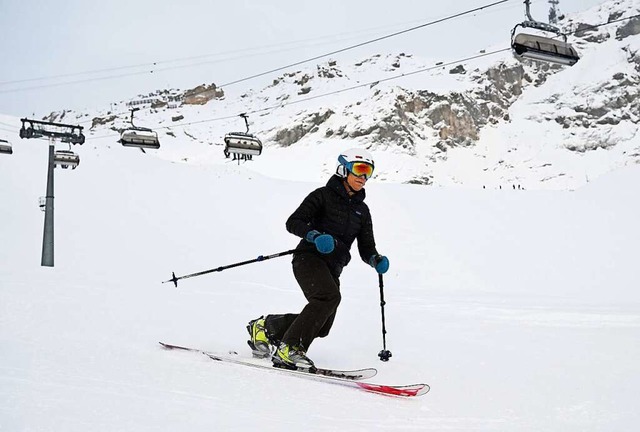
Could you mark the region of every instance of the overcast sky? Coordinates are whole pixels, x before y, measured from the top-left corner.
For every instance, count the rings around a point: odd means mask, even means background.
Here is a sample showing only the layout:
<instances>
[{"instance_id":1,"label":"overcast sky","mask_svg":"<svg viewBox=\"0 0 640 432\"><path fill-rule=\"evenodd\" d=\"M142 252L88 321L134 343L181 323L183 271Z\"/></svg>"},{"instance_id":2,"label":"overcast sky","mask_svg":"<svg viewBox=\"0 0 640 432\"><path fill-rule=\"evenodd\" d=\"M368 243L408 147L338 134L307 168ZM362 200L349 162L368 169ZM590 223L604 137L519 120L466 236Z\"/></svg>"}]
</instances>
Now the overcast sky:
<instances>
[{"instance_id":1,"label":"overcast sky","mask_svg":"<svg viewBox=\"0 0 640 432\"><path fill-rule=\"evenodd\" d=\"M452 2L429 0L325 0L320 2L295 0L239 0L229 1L185 0L178 2L159 0L62 0L58 1L30 0L0 0L0 113L18 116L41 116L53 110L90 108L134 97L139 94L170 87L185 89L204 83L215 83L219 85L425 23L499 1L495 0L459 0ZM351 63L376 53L403 52L438 61L453 60L477 53L481 49L501 44L507 47L511 28L525 18L523 0L511 0L482 11L421 29L383 41L332 56L336 60ZM560 0L560 11L564 13L581 12L604 0ZM532 0L532 16L539 21L547 21L549 7L548 0ZM283 72L278 72L267 77L237 84L241 90L262 85ZM71 85L54 85L70 81L82 81ZM97 70L103 72L79 75L78 73Z\"/></svg>"}]
</instances>

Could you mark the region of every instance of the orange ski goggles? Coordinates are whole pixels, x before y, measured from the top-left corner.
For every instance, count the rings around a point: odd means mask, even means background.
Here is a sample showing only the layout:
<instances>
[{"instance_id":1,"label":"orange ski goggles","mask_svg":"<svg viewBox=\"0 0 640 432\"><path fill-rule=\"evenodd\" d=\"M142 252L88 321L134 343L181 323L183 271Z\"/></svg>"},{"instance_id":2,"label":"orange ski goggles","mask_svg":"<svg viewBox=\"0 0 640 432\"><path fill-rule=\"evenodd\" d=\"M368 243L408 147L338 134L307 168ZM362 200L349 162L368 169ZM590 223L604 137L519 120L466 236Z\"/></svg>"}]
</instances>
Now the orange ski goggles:
<instances>
[{"instance_id":1,"label":"orange ski goggles","mask_svg":"<svg viewBox=\"0 0 640 432\"><path fill-rule=\"evenodd\" d=\"M360 162L352 162L350 167L348 167L349 171L356 176L361 177L365 176L365 179L369 179L373 175L374 167L368 163Z\"/></svg>"},{"instance_id":2,"label":"orange ski goggles","mask_svg":"<svg viewBox=\"0 0 640 432\"><path fill-rule=\"evenodd\" d=\"M349 172L358 177L363 177L368 180L373 174L374 168L371 164L363 162L350 162L345 165Z\"/></svg>"}]
</instances>

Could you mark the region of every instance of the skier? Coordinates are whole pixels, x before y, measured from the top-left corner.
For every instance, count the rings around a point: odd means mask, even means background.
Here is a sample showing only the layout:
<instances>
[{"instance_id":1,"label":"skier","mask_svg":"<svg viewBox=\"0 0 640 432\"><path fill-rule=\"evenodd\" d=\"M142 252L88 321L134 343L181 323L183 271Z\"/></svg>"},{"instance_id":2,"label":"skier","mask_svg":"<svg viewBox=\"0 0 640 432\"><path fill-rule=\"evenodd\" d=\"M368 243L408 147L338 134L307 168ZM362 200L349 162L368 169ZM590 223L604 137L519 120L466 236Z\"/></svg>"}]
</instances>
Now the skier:
<instances>
[{"instance_id":1,"label":"skier","mask_svg":"<svg viewBox=\"0 0 640 432\"><path fill-rule=\"evenodd\" d=\"M264 358L270 355L274 366L290 369L315 369L313 361L307 357L307 351L315 338L327 336L334 321L336 311L341 299L339 275L351 259L350 250L352 244L357 238L360 257L381 275L389 269L389 259L376 251L371 216L368 206L364 203L365 195L364 185L374 172L374 162L370 153L362 149L351 149L339 154L337 170L324 187L318 188L309 194L286 222L286 227L289 232L302 238L294 253L292 263L294 275L308 303L299 314L283 314L262 316L249 322L247 329L250 335L249 344L255 356Z\"/></svg>"}]
</instances>

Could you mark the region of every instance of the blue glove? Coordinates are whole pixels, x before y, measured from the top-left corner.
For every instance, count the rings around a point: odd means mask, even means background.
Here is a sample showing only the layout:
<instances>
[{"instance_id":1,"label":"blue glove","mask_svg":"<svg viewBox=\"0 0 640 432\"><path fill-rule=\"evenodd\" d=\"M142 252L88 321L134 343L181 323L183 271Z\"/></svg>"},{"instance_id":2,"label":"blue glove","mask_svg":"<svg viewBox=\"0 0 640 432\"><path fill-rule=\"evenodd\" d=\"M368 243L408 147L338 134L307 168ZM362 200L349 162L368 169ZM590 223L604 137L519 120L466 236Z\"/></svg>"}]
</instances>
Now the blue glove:
<instances>
[{"instance_id":1,"label":"blue glove","mask_svg":"<svg viewBox=\"0 0 640 432\"><path fill-rule=\"evenodd\" d=\"M312 230L306 234L305 239L309 242L314 243L318 251L323 254L329 254L334 250L335 244L334 238L328 234L322 234L316 230Z\"/></svg>"},{"instance_id":2,"label":"blue glove","mask_svg":"<svg viewBox=\"0 0 640 432\"><path fill-rule=\"evenodd\" d=\"M369 263L379 274L383 274L387 272L389 268L389 261L386 256L378 255L372 255L369 261Z\"/></svg>"}]
</instances>

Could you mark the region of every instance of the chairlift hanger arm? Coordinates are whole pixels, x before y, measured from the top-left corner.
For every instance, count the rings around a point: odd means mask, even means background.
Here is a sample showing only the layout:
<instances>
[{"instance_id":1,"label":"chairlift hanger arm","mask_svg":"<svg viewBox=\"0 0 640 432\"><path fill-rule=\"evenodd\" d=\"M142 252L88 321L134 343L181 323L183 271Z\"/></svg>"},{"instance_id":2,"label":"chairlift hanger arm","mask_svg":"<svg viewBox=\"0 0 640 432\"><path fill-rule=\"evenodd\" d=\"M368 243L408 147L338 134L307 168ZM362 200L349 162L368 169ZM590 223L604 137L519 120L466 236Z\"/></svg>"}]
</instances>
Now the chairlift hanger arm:
<instances>
[{"instance_id":1,"label":"chairlift hanger arm","mask_svg":"<svg viewBox=\"0 0 640 432\"><path fill-rule=\"evenodd\" d=\"M525 13L527 20L520 24L521 26L526 27L538 29L544 31L552 32L560 35L561 31L556 27L546 23L541 22L536 20L531 16L530 7L530 0L524 0L525 8ZM566 34L565 37L566 40Z\"/></svg>"},{"instance_id":2,"label":"chairlift hanger arm","mask_svg":"<svg viewBox=\"0 0 640 432\"><path fill-rule=\"evenodd\" d=\"M248 135L249 131L248 116L246 113L242 113L238 115L243 118L245 122L246 128L246 132Z\"/></svg>"},{"instance_id":3,"label":"chairlift hanger arm","mask_svg":"<svg viewBox=\"0 0 640 432\"><path fill-rule=\"evenodd\" d=\"M530 11L530 0L524 0L525 8L525 14L529 21L535 21L532 17Z\"/></svg>"},{"instance_id":4,"label":"chairlift hanger arm","mask_svg":"<svg viewBox=\"0 0 640 432\"><path fill-rule=\"evenodd\" d=\"M517 27L519 25L523 27L532 28L540 30L554 33L558 35L562 35L566 40L566 35L562 33L562 32L559 28L549 24L536 21L525 21L515 26Z\"/></svg>"},{"instance_id":5,"label":"chairlift hanger arm","mask_svg":"<svg viewBox=\"0 0 640 432\"><path fill-rule=\"evenodd\" d=\"M130 122L133 128L136 128L133 121L134 117L134 112L139 110L140 109L139 107L135 107L130 110L131 112L130 118Z\"/></svg>"}]
</instances>

